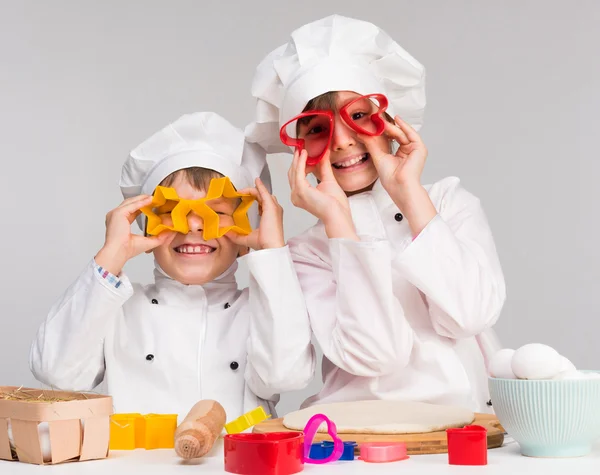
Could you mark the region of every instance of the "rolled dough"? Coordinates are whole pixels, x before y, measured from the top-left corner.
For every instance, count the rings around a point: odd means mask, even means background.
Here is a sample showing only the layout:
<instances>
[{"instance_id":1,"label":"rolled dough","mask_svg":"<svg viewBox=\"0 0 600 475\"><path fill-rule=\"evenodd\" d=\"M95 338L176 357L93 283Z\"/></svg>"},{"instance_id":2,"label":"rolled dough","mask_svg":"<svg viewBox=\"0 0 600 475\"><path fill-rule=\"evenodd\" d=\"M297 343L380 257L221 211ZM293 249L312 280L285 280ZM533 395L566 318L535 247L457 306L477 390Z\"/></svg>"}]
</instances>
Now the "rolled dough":
<instances>
[{"instance_id":1,"label":"rolled dough","mask_svg":"<svg viewBox=\"0 0 600 475\"><path fill-rule=\"evenodd\" d=\"M475 418L475 413L460 407L435 405L424 403L396 401L369 400L365 401L343 402L317 405L287 414L283 420L283 425L287 428L293 430L303 430L309 419L316 414L324 414L335 423L338 433L383 434L405 434L434 432L456 427L463 427L472 423ZM324 423L319 427L319 432L328 432Z\"/></svg>"}]
</instances>

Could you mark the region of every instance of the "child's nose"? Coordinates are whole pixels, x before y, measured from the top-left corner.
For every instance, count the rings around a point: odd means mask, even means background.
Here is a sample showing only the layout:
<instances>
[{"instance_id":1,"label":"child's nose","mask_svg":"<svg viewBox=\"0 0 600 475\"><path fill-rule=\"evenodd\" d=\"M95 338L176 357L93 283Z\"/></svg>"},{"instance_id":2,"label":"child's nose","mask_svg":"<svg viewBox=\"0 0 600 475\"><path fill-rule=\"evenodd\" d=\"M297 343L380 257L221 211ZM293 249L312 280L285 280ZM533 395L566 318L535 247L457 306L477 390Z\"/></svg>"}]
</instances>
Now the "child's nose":
<instances>
[{"instance_id":1,"label":"child's nose","mask_svg":"<svg viewBox=\"0 0 600 475\"><path fill-rule=\"evenodd\" d=\"M190 212L187 217L188 221L188 225L190 232L197 231L202 231L203 229L203 220L200 216L193 212Z\"/></svg>"},{"instance_id":2,"label":"child's nose","mask_svg":"<svg viewBox=\"0 0 600 475\"><path fill-rule=\"evenodd\" d=\"M354 131L336 114L334 122L334 128L332 136L331 147L332 151L336 151L343 150L352 146L356 145L356 139Z\"/></svg>"}]
</instances>

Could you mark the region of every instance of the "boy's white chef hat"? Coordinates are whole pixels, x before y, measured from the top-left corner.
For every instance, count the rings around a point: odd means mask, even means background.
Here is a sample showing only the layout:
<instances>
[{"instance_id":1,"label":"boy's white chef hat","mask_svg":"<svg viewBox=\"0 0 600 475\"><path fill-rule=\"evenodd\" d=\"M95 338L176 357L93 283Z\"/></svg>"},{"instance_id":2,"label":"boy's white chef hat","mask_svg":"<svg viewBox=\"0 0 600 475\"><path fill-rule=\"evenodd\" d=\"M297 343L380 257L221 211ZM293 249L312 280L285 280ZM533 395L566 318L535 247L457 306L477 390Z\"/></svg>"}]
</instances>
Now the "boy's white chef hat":
<instances>
[{"instance_id":1,"label":"boy's white chef hat","mask_svg":"<svg viewBox=\"0 0 600 475\"><path fill-rule=\"evenodd\" d=\"M390 116L398 115L418 130L422 124L425 105L425 68L381 29L368 22L336 15L332 15L301 27L292 33L289 42L272 51L257 67L251 90L253 96L257 98L255 121L247 126L246 135L251 143L259 143L270 153L290 150L279 141L279 130L282 125L300 113L311 99L329 91L351 91L361 94L384 93L388 99Z\"/></svg>"},{"instance_id":2,"label":"boy's white chef hat","mask_svg":"<svg viewBox=\"0 0 600 475\"><path fill-rule=\"evenodd\" d=\"M197 112L184 115L153 135L131 151L123 166L120 182L120 186L124 199L142 194L151 195L162 180L175 171L190 167L201 167L211 169L229 177L237 190L254 186L255 177L261 177L267 188L271 189L270 176L265 151L260 145L247 142L242 131L214 112ZM257 206L253 206L249 215L252 226L257 226L258 222ZM145 215L140 215L137 220L140 229L145 230Z\"/></svg>"}]
</instances>

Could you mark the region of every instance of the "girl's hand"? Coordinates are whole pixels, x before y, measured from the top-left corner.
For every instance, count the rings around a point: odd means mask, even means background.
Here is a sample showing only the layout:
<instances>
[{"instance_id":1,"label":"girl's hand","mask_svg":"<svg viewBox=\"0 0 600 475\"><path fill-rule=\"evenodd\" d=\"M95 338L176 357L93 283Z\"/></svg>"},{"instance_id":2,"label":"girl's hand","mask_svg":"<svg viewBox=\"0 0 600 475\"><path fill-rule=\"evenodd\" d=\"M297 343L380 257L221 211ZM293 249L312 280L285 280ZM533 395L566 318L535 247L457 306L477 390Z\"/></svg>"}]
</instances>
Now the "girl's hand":
<instances>
[{"instance_id":1,"label":"girl's hand","mask_svg":"<svg viewBox=\"0 0 600 475\"><path fill-rule=\"evenodd\" d=\"M395 121L396 126L386 121L385 135L399 143L399 148L395 155L386 150L381 149L375 137L359 135L358 139L365 145L377 169L381 183L397 206L405 215L414 237L418 236L438 212L435 208L427 192L420 182L427 155L427 150L419 134L408 124L396 116Z\"/></svg>"},{"instance_id":2,"label":"girl's hand","mask_svg":"<svg viewBox=\"0 0 600 475\"><path fill-rule=\"evenodd\" d=\"M300 154L296 149L292 164L288 172L288 177L291 190L291 201L295 206L306 210L324 223L327 234L330 238L348 238L358 240L353 223L348 200L345 193L338 183L333 174L328 152L316 166L306 168L307 153L304 149ZM320 172L321 180L316 187L311 185L306 176L316 169Z\"/></svg>"},{"instance_id":3,"label":"girl's hand","mask_svg":"<svg viewBox=\"0 0 600 475\"><path fill-rule=\"evenodd\" d=\"M418 133L408 124L396 116L394 125L386 121L384 134L389 138L398 142L399 148L395 155L383 149L378 144L377 138L358 134L358 139L365 145L378 172L382 185L391 196L401 198L407 193L420 187L421 176L427 156L427 149Z\"/></svg>"}]
</instances>

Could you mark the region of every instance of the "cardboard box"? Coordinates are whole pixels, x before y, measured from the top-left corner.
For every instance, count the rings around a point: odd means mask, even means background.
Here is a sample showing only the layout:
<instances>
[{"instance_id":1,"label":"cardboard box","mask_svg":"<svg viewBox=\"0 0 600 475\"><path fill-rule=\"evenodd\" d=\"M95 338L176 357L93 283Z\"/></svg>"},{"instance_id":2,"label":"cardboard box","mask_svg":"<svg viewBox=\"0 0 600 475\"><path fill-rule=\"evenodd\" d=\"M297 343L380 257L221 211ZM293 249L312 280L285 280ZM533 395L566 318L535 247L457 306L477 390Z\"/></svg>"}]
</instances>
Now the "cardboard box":
<instances>
[{"instance_id":1,"label":"cardboard box","mask_svg":"<svg viewBox=\"0 0 600 475\"><path fill-rule=\"evenodd\" d=\"M107 458L109 449L110 420L113 410L111 397L96 394L0 386L0 459L11 460L35 464L53 464L69 461L81 461Z\"/></svg>"}]
</instances>

